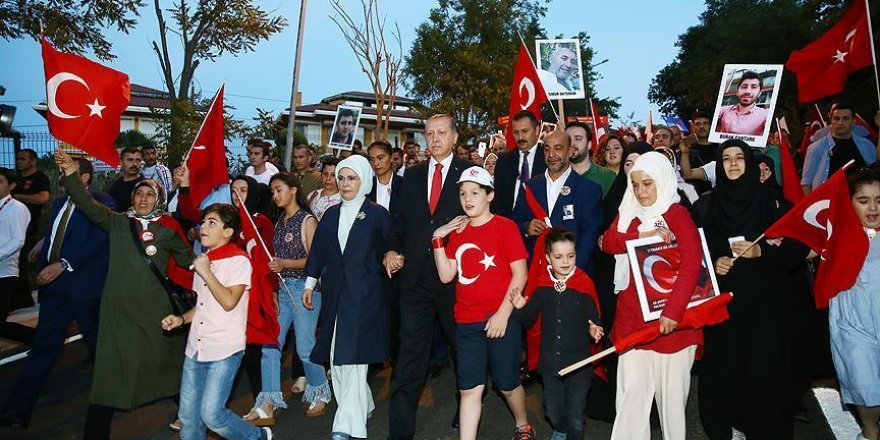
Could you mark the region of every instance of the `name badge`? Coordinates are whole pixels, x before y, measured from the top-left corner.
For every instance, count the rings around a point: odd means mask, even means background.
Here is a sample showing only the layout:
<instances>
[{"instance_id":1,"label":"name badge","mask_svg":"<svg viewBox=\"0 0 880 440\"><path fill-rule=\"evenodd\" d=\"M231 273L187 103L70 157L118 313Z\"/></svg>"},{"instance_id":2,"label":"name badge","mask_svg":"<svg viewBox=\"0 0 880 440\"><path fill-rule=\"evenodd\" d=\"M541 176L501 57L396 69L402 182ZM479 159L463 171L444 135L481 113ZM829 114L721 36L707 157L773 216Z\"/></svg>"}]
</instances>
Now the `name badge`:
<instances>
[{"instance_id":1,"label":"name badge","mask_svg":"<svg viewBox=\"0 0 880 440\"><path fill-rule=\"evenodd\" d=\"M568 204L570 205L564 205L563 208L563 220L573 220L574 218L574 209L572 204Z\"/></svg>"}]
</instances>

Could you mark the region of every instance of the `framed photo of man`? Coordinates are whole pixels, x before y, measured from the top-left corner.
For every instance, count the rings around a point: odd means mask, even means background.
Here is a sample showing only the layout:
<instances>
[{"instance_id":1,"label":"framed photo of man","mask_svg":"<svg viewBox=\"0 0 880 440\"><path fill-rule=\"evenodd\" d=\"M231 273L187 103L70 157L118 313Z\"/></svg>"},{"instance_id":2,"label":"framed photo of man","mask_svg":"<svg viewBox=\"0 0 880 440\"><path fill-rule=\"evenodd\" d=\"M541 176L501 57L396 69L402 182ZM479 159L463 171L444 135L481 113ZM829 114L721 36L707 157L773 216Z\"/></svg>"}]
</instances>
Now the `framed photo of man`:
<instances>
[{"instance_id":1,"label":"framed photo of man","mask_svg":"<svg viewBox=\"0 0 880 440\"><path fill-rule=\"evenodd\" d=\"M554 40L536 40L536 70L549 99L585 99L580 49L579 39L556 39Z\"/></svg>"},{"instance_id":2,"label":"framed photo of man","mask_svg":"<svg viewBox=\"0 0 880 440\"><path fill-rule=\"evenodd\" d=\"M740 139L753 147L764 147L767 141L778 95L784 65L726 64L724 68L709 137L709 141L718 143L731 139Z\"/></svg>"},{"instance_id":3,"label":"framed photo of man","mask_svg":"<svg viewBox=\"0 0 880 440\"><path fill-rule=\"evenodd\" d=\"M643 316L645 322L659 319L675 284L680 263L679 253L674 250L678 247L676 241L667 244L658 236L653 236L628 241L626 245L631 268ZM692 308L720 294L715 273L702 228L699 229L702 246L702 262L697 284L687 307Z\"/></svg>"},{"instance_id":4,"label":"framed photo of man","mask_svg":"<svg viewBox=\"0 0 880 440\"><path fill-rule=\"evenodd\" d=\"M352 150L354 144L362 108L354 106L339 105L330 136L330 147L342 150Z\"/></svg>"}]
</instances>

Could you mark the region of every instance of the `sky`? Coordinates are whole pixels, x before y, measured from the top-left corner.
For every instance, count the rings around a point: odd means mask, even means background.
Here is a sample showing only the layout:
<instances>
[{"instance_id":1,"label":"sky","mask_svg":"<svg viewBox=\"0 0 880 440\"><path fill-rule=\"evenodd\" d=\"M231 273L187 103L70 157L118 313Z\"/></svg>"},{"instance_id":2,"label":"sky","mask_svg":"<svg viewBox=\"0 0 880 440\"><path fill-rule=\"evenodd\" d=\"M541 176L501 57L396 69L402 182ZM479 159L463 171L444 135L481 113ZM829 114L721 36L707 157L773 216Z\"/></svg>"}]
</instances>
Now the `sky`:
<instances>
[{"instance_id":1,"label":"sky","mask_svg":"<svg viewBox=\"0 0 880 440\"><path fill-rule=\"evenodd\" d=\"M591 37L590 43L596 52L593 62L609 61L595 68L602 77L597 84L597 95L604 97L619 97L621 116L634 112L636 120L645 121L649 110L657 114L658 108L648 102L647 93L652 79L662 67L673 61L678 51L675 45L679 34L697 23L705 7L701 0L679 0L674 3L647 0L605 1L591 0L556 0L550 3L542 25L550 36L564 34L567 38L585 29ZM264 9L287 19L289 23L283 32L258 45L255 51L234 57L226 55L213 62L202 62L196 72L195 89L210 97L222 82L226 82L226 104L235 107L234 117L249 121L259 108L279 112L288 107L300 3L296 0L256 0ZM304 104L315 103L326 97L347 91L372 91L367 78L330 17L334 12L328 0L310 0L307 9L299 85ZM10 41L0 40L0 84L6 88L6 94L0 97L0 103L18 106L13 126L21 131L47 131L45 120L30 107L45 99L45 85L39 43L28 39ZM162 75L150 42L158 39L156 18L151 7L144 7L135 30L127 34L107 29L107 35L117 58L104 64L128 74L132 83L164 90ZM399 23L405 55L414 41L416 28L425 21L436 0L382 0L379 5L389 21ZM360 0L340 0L343 5L359 12ZM180 66L175 55L172 49L172 65ZM177 42L171 34L169 44L174 48ZM163 7L170 7L172 1L161 1Z\"/></svg>"}]
</instances>

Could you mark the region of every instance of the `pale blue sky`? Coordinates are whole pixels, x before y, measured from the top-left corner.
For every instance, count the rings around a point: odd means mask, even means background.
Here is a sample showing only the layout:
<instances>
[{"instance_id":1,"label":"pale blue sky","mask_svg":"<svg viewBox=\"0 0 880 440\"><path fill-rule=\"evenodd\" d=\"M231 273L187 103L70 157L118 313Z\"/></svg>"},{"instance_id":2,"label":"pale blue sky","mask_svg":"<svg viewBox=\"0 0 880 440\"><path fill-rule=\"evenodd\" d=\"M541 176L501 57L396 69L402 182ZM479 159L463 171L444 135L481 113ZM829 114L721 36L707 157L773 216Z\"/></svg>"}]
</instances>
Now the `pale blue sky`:
<instances>
[{"instance_id":1,"label":"pale blue sky","mask_svg":"<svg viewBox=\"0 0 880 440\"><path fill-rule=\"evenodd\" d=\"M599 1L595 0L554 0L548 7L548 12L542 23L549 36L560 34L572 36L585 29L597 54L593 61L610 60L596 69L604 77L598 82L597 91L600 96L620 97L622 116L634 111L637 119L645 121L648 110L658 110L647 102L647 93L651 80L661 68L673 60L677 52L675 44L678 35L697 22L705 4L698 0L677 0L673 3L648 0ZM210 96L222 81L226 82L226 104L236 106L235 117L246 120L254 115L257 107L279 111L287 107L300 2L295 0L258 0L263 7L287 18L290 24L282 33L259 45L256 51L236 57L224 56L213 62L203 62L197 70L195 86ZM310 0L308 6L299 87L305 103L314 103L327 96L350 90L370 91L369 83L329 15L333 12L328 0ZM7 90L0 102L18 106L14 126L22 131L45 131L45 120L29 107L45 98L44 81L39 43L29 40L0 41L0 82ZM158 37L155 15L151 7L143 8L137 29L127 35L114 31L107 31L116 57L109 66L127 73L133 83L163 89L160 70L150 43ZM416 27L423 22L436 2L424 0L382 0L381 6L388 19L399 24L406 54L413 41ZM361 7L359 0L341 0L355 8ZM168 7L172 2L163 0L163 6ZM168 42L175 48L173 39Z\"/></svg>"}]
</instances>

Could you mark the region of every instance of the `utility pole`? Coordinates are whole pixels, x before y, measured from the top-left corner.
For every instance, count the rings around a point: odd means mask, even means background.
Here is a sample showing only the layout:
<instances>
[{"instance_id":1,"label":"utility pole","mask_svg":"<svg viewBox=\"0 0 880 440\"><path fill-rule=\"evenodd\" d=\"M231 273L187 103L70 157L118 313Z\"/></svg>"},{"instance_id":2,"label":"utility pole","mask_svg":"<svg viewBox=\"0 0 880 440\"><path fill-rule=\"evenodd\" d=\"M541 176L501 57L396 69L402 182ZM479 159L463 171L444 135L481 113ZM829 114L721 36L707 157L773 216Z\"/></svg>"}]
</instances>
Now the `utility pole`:
<instances>
[{"instance_id":1,"label":"utility pole","mask_svg":"<svg viewBox=\"0 0 880 440\"><path fill-rule=\"evenodd\" d=\"M299 25L297 35L296 48L294 62L294 68L292 82L289 117L287 127L287 135L284 162L285 167L291 171L291 165L295 122L296 100L297 97L299 74L304 30L307 5L307 0L301 0L301 5Z\"/></svg>"}]
</instances>

